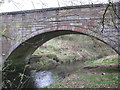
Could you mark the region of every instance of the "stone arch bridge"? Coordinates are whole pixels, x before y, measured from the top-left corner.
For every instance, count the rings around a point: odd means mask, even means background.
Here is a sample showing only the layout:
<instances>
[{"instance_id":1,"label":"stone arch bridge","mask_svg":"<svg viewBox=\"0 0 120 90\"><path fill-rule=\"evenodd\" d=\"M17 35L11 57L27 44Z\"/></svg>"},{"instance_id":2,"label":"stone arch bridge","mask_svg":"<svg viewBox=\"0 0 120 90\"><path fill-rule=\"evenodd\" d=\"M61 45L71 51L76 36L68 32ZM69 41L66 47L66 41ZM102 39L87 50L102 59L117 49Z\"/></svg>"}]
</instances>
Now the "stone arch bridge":
<instances>
[{"instance_id":1,"label":"stone arch bridge","mask_svg":"<svg viewBox=\"0 0 120 90\"><path fill-rule=\"evenodd\" d=\"M61 35L70 34L83 34L98 39L107 44L112 48L119 54L120 54L119 47L120 46L119 41L119 34L120 36L119 27L120 27L119 23L119 17L116 15L119 14L119 7L120 7L118 3L117 3L113 5L116 9L116 12L111 6L109 6L105 14L106 7L107 5L100 4L90 5L72 6L56 8L40 9L23 11L0 13L0 27L2 35L2 50L3 59L6 60L13 60L15 65L16 64L21 64L27 62L27 61L35 50L41 45L47 41L53 38ZM103 20L103 16L105 17ZM100 31L104 30L103 31L103 32Z\"/></svg>"}]
</instances>

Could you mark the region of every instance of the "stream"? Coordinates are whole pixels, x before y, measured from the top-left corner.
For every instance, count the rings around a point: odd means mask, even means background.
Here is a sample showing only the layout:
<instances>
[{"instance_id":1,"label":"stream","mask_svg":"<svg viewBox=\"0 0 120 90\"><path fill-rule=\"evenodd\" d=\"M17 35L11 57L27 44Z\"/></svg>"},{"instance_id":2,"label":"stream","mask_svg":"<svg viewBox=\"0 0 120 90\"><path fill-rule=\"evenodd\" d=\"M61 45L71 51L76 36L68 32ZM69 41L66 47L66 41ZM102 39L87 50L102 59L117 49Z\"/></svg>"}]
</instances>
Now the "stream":
<instances>
[{"instance_id":1,"label":"stream","mask_svg":"<svg viewBox=\"0 0 120 90\"><path fill-rule=\"evenodd\" d=\"M57 82L57 80L62 80L66 77L70 75L70 73L71 73L78 69L79 67L80 69L81 63L77 62L76 63L66 64L62 64L53 69L46 71L37 71L37 72L34 70L33 70L30 72L31 80L29 83L30 85L29 84L27 88L43 88L50 85L55 82Z\"/></svg>"},{"instance_id":2,"label":"stream","mask_svg":"<svg viewBox=\"0 0 120 90\"><path fill-rule=\"evenodd\" d=\"M38 71L40 72L36 72L31 75L33 80L33 81L34 86L33 84L34 88L42 88L48 86L53 83L55 82L54 77L52 73L48 71Z\"/></svg>"},{"instance_id":3,"label":"stream","mask_svg":"<svg viewBox=\"0 0 120 90\"><path fill-rule=\"evenodd\" d=\"M24 70L19 70L21 71L11 73L7 75L7 78L14 83L11 84L16 85L11 87L8 83L8 88L13 88L17 86L18 88L19 84L25 84L21 87L23 88L27 88L25 89L30 88L34 88L34 90L37 90L39 88L44 88L52 84L53 83L57 82L58 80L62 80L67 77L72 73L76 71L76 70L80 68L83 63L84 62L72 62L74 63L61 64L55 67L53 65L53 68L51 68L48 70L44 70L38 71L36 70L26 69L25 76L30 77L28 78L24 78L21 83L20 77L18 77L19 75L17 74L23 73ZM27 81L26 82L26 83L23 82ZM11 90L13 89L8 89ZM51 65L50 67L52 67ZM15 78L15 82L14 80Z\"/></svg>"}]
</instances>

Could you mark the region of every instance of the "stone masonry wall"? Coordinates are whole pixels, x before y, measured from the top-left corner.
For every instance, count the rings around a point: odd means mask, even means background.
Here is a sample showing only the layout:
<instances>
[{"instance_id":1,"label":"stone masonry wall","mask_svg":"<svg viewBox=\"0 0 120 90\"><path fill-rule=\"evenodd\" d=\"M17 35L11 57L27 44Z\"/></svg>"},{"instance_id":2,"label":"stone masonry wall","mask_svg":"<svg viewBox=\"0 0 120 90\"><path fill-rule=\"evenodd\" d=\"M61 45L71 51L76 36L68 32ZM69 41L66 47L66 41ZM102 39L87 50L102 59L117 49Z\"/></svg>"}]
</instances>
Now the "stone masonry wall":
<instances>
[{"instance_id":1,"label":"stone masonry wall","mask_svg":"<svg viewBox=\"0 0 120 90\"><path fill-rule=\"evenodd\" d=\"M113 22L113 18L115 23L119 22L113 11L111 7L109 9L106 13L105 18L104 32L102 33L101 31L103 27L102 25L103 15L106 8L106 5L101 5L101 4L99 5L93 5L95 6L88 5L78 6L68 7L56 8L37 10L24 11L14 12L4 13L0 14L0 28L2 32L3 35L6 35L2 37L2 53L6 55L7 55L11 47L13 47L17 42L21 42L25 40L27 36L34 36L34 34L32 33L39 31L39 32L43 32L44 29L51 28L47 30L47 31L51 31L50 29L55 30L56 27L58 30L71 29L74 31L75 29L75 31L84 33L88 35L91 35L100 39L109 44L113 47L116 48L118 47L118 31L115 27Z\"/></svg>"}]
</instances>

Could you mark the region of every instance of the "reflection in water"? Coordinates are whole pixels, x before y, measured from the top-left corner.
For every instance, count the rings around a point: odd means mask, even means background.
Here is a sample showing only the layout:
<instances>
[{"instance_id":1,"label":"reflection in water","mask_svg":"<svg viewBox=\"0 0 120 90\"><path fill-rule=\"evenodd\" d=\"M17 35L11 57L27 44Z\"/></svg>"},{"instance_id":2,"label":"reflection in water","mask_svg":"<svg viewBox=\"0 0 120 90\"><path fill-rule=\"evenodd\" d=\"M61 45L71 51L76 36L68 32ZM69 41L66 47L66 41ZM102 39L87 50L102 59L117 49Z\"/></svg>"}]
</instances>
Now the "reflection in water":
<instances>
[{"instance_id":1,"label":"reflection in water","mask_svg":"<svg viewBox=\"0 0 120 90\"><path fill-rule=\"evenodd\" d=\"M69 76L70 73L75 71L76 70L80 67L81 67L80 61L78 64L78 62L76 63L72 64L74 63L70 64L62 64L55 68L51 70L45 71L41 71L35 72L37 71L33 72L35 71L30 72L33 74L31 74L33 82L32 81L32 85L34 82L34 86L33 84L34 88L43 88L50 85L51 84L57 81L55 80L54 79L55 76L57 80L62 80L66 77Z\"/></svg>"},{"instance_id":2,"label":"reflection in water","mask_svg":"<svg viewBox=\"0 0 120 90\"><path fill-rule=\"evenodd\" d=\"M54 82L55 82L55 81L51 72L43 71L38 71L40 72L33 73L32 76L34 83L35 87L38 88L42 88L48 86Z\"/></svg>"}]
</instances>

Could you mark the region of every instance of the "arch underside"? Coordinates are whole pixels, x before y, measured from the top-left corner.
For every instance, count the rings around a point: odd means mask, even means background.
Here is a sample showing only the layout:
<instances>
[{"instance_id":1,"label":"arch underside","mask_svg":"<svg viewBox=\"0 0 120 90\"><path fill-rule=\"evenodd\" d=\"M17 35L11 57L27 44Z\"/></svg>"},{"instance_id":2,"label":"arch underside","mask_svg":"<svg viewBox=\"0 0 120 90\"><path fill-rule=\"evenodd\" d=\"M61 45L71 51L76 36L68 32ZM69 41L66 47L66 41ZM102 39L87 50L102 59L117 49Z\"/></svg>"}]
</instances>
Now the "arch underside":
<instances>
[{"instance_id":1,"label":"arch underside","mask_svg":"<svg viewBox=\"0 0 120 90\"><path fill-rule=\"evenodd\" d=\"M13 64L18 65L27 63L29 59L36 49L47 41L58 36L69 34L81 34L89 36L92 36L83 32L76 31L70 30L54 30L52 31L44 32L43 34L43 31L40 35L40 33L35 33L37 34L28 39L23 41L22 43L18 44L17 44L14 46L13 46L8 55L6 58L6 60L12 60L13 62ZM107 43L100 39L94 36L91 37L93 37L107 44ZM114 48L113 49L116 51Z\"/></svg>"}]
</instances>

